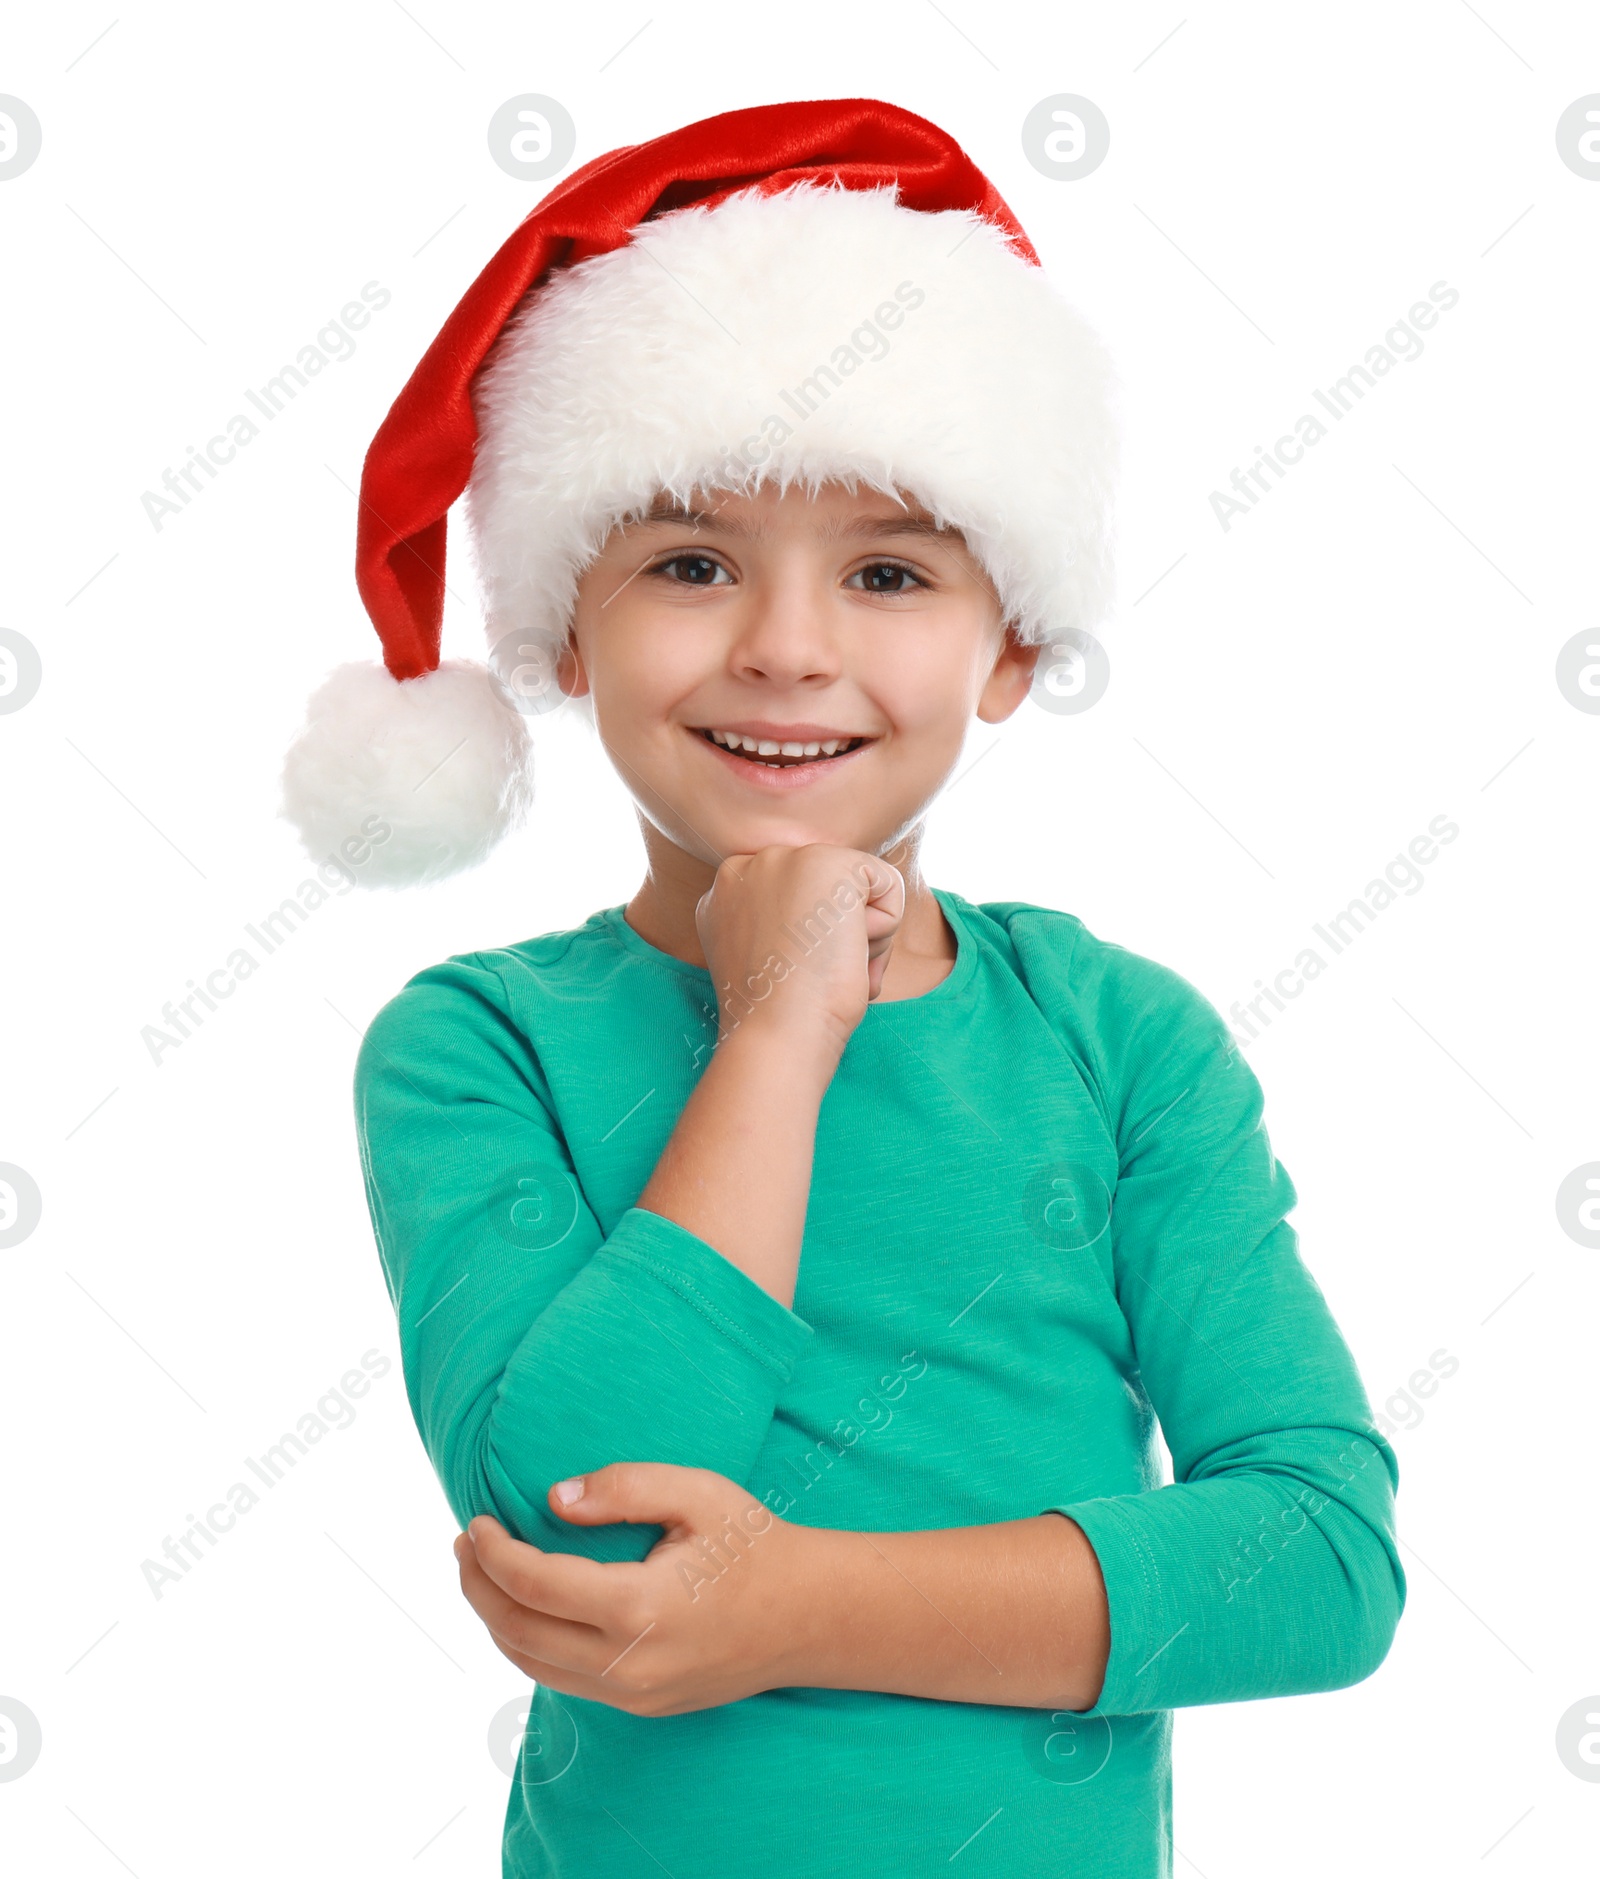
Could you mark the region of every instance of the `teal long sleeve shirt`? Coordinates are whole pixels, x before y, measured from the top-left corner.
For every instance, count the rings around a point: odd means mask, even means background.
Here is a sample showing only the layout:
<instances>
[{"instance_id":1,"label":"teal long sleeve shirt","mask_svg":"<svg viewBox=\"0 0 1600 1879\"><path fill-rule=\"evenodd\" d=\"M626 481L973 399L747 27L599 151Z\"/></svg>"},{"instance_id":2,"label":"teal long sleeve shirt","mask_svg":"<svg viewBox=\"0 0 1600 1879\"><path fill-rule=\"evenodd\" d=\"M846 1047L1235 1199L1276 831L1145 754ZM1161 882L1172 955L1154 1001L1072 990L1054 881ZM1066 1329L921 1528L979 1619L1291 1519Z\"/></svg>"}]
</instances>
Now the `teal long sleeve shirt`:
<instances>
[{"instance_id":1,"label":"teal long sleeve shirt","mask_svg":"<svg viewBox=\"0 0 1600 1879\"><path fill-rule=\"evenodd\" d=\"M1369 1676L1387 1653L1406 1593L1392 1525L1397 1460L1375 1428L1355 1364L1286 1220L1297 1196L1266 1135L1261 1088L1214 1008L1177 972L1094 936L1071 914L934 890L958 943L951 974L922 997L868 1006L824 1098L792 1310L683 1226L635 1205L715 1044L712 977L650 946L614 907L573 928L424 970L376 1016L357 1060L356 1112L371 1216L399 1333L409 1405L457 1523L486 1512L532 1544L606 1560L643 1558L658 1527L572 1528L547 1511L551 1482L622 1459L708 1467L737 1481L789 1521L866 1532L961 1527L1058 1511L1084 1529L1105 1577L1112 1640L1104 1687L1091 1710L1044 1711L805 1686L670 1718L645 1718L536 1687L504 1823L505 1879L697 1873L730 1836L777 1879L945 1872L957 1851L966 1874L1151 1879L1171 1872L1171 1712L1180 1707L1335 1689ZM1162 1485L1158 1424L1175 1478Z\"/></svg>"}]
</instances>

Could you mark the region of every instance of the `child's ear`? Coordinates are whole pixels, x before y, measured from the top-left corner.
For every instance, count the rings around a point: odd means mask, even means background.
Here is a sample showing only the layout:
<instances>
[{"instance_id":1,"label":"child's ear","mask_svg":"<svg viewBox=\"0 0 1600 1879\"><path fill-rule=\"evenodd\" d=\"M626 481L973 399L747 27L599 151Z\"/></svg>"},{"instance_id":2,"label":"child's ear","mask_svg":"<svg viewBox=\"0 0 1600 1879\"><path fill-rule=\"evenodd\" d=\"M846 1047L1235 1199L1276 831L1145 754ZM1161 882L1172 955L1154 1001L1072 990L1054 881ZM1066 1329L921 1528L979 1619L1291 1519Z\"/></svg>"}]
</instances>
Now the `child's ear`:
<instances>
[{"instance_id":1,"label":"child's ear","mask_svg":"<svg viewBox=\"0 0 1600 1879\"><path fill-rule=\"evenodd\" d=\"M1038 644L1024 644L1017 636L1013 627L1008 623L1003 629L1003 640L992 671L981 693L976 712L977 717L984 722L999 723L1012 716L1028 695L1042 647Z\"/></svg>"},{"instance_id":2,"label":"child's ear","mask_svg":"<svg viewBox=\"0 0 1600 1879\"><path fill-rule=\"evenodd\" d=\"M589 689L589 683L575 634L570 632L557 660L557 682L564 697L573 698L585 695Z\"/></svg>"}]
</instances>

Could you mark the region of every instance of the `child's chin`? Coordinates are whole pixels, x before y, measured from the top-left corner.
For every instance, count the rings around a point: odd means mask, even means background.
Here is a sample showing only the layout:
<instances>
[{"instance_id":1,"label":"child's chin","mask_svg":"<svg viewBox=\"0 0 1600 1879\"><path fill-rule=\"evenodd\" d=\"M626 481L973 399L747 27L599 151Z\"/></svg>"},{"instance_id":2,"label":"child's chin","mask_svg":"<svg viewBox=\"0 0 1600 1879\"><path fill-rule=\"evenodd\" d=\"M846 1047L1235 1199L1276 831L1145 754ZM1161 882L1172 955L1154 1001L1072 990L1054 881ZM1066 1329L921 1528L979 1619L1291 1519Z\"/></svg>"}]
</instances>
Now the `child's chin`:
<instances>
[{"instance_id":1,"label":"child's chin","mask_svg":"<svg viewBox=\"0 0 1600 1879\"><path fill-rule=\"evenodd\" d=\"M843 817L823 818L808 814L797 805L787 810L781 805L767 814L753 813L732 817L716 826L699 823L717 843L721 854L753 854L768 846L800 847L818 844L858 851L870 849L872 832L863 827L859 819Z\"/></svg>"},{"instance_id":2,"label":"child's chin","mask_svg":"<svg viewBox=\"0 0 1600 1879\"><path fill-rule=\"evenodd\" d=\"M836 829L790 816L772 815L743 817L728 829L730 844L724 851L730 853L752 853L765 846L804 846L818 844L854 846L853 840Z\"/></svg>"}]
</instances>

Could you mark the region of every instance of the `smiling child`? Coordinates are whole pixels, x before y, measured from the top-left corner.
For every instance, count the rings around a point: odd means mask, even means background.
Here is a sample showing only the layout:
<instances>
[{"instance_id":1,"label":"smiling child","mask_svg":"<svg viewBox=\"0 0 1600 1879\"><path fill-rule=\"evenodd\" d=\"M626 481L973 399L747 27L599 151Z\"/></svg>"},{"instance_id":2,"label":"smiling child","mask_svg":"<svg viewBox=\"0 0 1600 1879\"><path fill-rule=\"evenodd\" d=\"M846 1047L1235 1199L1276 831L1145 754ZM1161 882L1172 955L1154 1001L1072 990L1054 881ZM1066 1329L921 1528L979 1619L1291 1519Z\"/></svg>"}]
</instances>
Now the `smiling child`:
<instances>
[{"instance_id":1,"label":"smiling child","mask_svg":"<svg viewBox=\"0 0 1600 1879\"><path fill-rule=\"evenodd\" d=\"M635 804L647 865L637 892L573 928L459 956L421 972L375 1017L356 1066L357 1118L368 1197L417 1426L457 1520L460 1584L500 1650L535 1683L504 1827L504 1875L606 1878L749 1863L784 1879L945 1871L1147 1879L1172 1872L1170 1733L1176 1708L1342 1688L1383 1661L1406 1596L1392 1528L1396 1462L1287 1217L1297 1198L1264 1130L1261 1089L1213 1007L1176 972L1098 937L1072 913L931 887L919 864L927 813L959 767L972 720L1001 723L1029 698L1042 648L1105 617L1115 423L1109 360L1050 284L1005 203L943 131L887 104L861 100L738 111L593 162L546 198L484 272L413 377L367 458L359 571L387 668L335 672L290 759L288 805L317 853L376 812L392 827L372 879L428 880L479 860L527 803L527 724L552 703L585 713ZM497 674L439 658L445 511L470 479L469 507Z\"/></svg>"}]
</instances>

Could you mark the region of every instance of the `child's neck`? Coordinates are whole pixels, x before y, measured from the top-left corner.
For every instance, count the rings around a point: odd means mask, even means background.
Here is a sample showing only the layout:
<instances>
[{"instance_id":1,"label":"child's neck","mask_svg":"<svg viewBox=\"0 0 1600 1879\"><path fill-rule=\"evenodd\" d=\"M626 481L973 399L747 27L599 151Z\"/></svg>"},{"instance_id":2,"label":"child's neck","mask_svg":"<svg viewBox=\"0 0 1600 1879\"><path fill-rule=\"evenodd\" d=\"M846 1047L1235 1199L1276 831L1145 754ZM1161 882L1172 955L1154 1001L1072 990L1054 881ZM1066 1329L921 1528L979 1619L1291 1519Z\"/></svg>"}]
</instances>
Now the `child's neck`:
<instances>
[{"instance_id":1,"label":"child's neck","mask_svg":"<svg viewBox=\"0 0 1600 1879\"><path fill-rule=\"evenodd\" d=\"M707 965L695 918L697 904L712 884L716 869L662 838L650 825L645 826L648 865L645 879L623 910L629 925L648 943L678 959L700 967ZM887 857L906 881L906 910L889 956L878 1003L920 996L946 978L956 958L956 942L940 906L922 876L913 839L898 843Z\"/></svg>"}]
</instances>

